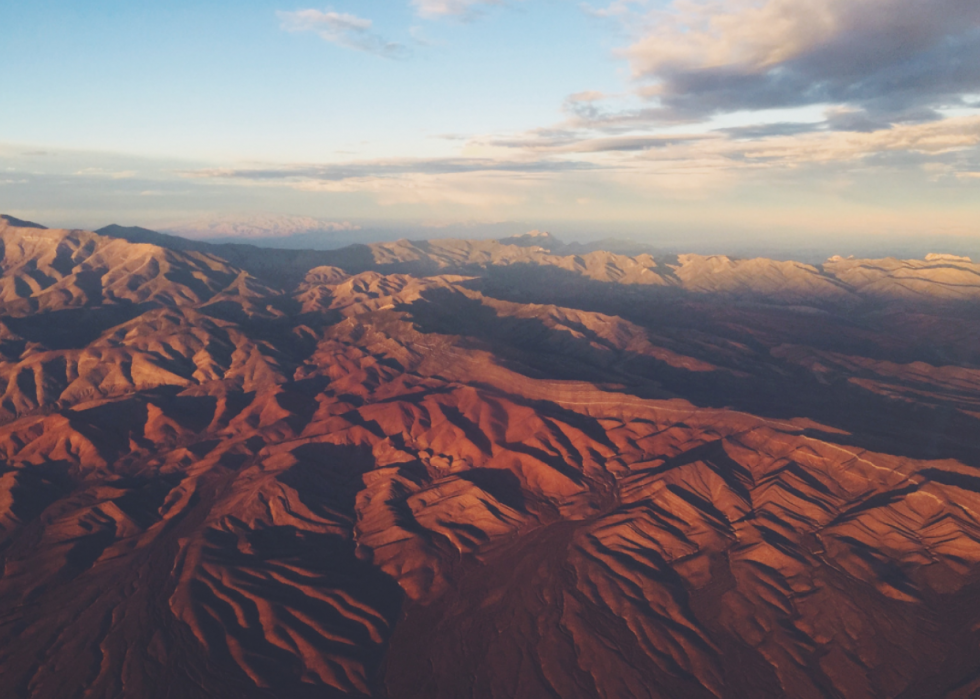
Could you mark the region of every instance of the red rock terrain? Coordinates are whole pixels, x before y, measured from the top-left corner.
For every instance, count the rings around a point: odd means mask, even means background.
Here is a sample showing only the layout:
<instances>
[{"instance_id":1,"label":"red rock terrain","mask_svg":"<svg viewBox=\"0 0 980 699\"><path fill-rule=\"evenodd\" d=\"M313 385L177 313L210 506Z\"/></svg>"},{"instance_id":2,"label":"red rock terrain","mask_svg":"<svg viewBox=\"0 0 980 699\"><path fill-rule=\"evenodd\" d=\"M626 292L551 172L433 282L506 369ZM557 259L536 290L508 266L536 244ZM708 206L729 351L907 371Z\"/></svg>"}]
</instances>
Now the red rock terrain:
<instances>
[{"instance_id":1,"label":"red rock terrain","mask_svg":"<svg viewBox=\"0 0 980 699\"><path fill-rule=\"evenodd\" d=\"M832 260L823 266L690 255L661 259L600 252L565 255L551 239L404 242L305 254L200 244L127 228L96 233L43 229L3 219L0 270L0 685L10 697L393 697L901 698L980 697L980 267L962 259Z\"/></svg>"}]
</instances>

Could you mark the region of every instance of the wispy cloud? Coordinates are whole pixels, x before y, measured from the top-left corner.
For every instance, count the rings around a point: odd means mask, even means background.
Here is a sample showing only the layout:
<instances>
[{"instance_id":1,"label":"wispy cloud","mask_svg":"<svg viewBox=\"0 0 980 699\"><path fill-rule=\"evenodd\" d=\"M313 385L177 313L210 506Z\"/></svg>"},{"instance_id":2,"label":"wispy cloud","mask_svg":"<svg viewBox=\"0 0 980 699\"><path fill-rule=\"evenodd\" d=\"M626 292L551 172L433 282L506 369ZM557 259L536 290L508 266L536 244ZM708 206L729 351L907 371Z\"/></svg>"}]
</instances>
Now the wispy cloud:
<instances>
[{"instance_id":1,"label":"wispy cloud","mask_svg":"<svg viewBox=\"0 0 980 699\"><path fill-rule=\"evenodd\" d=\"M344 47L362 51L393 59L400 59L409 56L409 49L401 43L387 40L373 31L373 23L370 19L362 18L352 14L312 9L304 9L295 11L281 11L277 12L283 30L291 32L314 32L327 41Z\"/></svg>"},{"instance_id":2,"label":"wispy cloud","mask_svg":"<svg viewBox=\"0 0 980 699\"><path fill-rule=\"evenodd\" d=\"M980 116L967 116L930 122L880 126L875 129L832 130L824 124L778 123L721 129L705 133L635 134L596 137L588 130L539 130L507 138L498 137L485 140L487 145L522 154L607 154L636 155L646 162L675 160L690 157L698 160L709 154L720 169L728 169L746 164L763 162L790 167L806 162L853 161L886 152L906 152L933 156L956 151L975 151L980 145Z\"/></svg>"},{"instance_id":3,"label":"wispy cloud","mask_svg":"<svg viewBox=\"0 0 980 699\"><path fill-rule=\"evenodd\" d=\"M847 162L872 157L886 153L904 153L922 156L922 162L950 153L975 150L980 143L980 117L964 117L929 123L900 125L869 132L816 132L798 135L776 135L749 143L729 143L725 146L729 156L737 154L760 164L777 162L792 165L807 162Z\"/></svg>"},{"instance_id":4,"label":"wispy cloud","mask_svg":"<svg viewBox=\"0 0 980 699\"><path fill-rule=\"evenodd\" d=\"M741 186L778 187L791 180L805 189L820 182L846 181L855 173L917 178L923 182L959 182L958 188L973 185L980 163L980 116L968 116L923 123L893 125L871 131L835 131L822 126L803 129L792 123L760 125L757 131L730 129L688 134L630 134L597 137L573 130L543 130L507 137L491 135L469 141L465 149L487 153L488 157L452 157L431 159L367 160L335 164L286 164L273 166L212 168L183 171L185 176L251 186L285 186L299 191L337 195L357 193L370 196L376 204L475 208L486 212L552 206L557 201L576 201L602 191L633 192L637 197L666 196L672 201L701 201L726 196Z\"/></svg>"},{"instance_id":5,"label":"wispy cloud","mask_svg":"<svg viewBox=\"0 0 980 699\"><path fill-rule=\"evenodd\" d=\"M488 210L495 206L515 206L529 198L542 187L572 173L598 170L601 166L588 162L546 158L539 155L523 160L498 160L487 158L406 159L379 161L362 161L339 164L308 165L287 165L253 168L211 168L183 172L186 177L220 180L247 185L281 185L305 192L340 193L364 193L372 196L377 203L384 206L403 204L418 205L450 205Z\"/></svg>"},{"instance_id":6,"label":"wispy cloud","mask_svg":"<svg viewBox=\"0 0 980 699\"><path fill-rule=\"evenodd\" d=\"M634 134L621 136L593 137L573 131L554 131L542 130L509 138L493 138L488 141L489 145L502 148L517 149L540 154L553 153L577 153L632 152L663 148L681 143L718 137L710 134L680 134L672 135L650 134Z\"/></svg>"},{"instance_id":7,"label":"wispy cloud","mask_svg":"<svg viewBox=\"0 0 980 699\"><path fill-rule=\"evenodd\" d=\"M438 159L409 159L360 161L336 164L310 165L287 165L271 167L243 168L212 168L188 171L181 173L188 177L233 179L263 181L294 180L340 181L368 177L395 177L414 174L441 175L481 172L524 173L545 173L592 169L597 167L591 163L562 160L500 160L476 158L442 158Z\"/></svg>"},{"instance_id":8,"label":"wispy cloud","mask_svg":"<svg viewBox=\"0 0 980 699\"><path fill-rule=\"evenodd\" d=\"M450 17L460 19L470 19L479 15L482 8L488 5L494 5L503 4L498 0L412 0L412 4L420 16L427 18L437 18Z\"/></svg>"}]
</instances>

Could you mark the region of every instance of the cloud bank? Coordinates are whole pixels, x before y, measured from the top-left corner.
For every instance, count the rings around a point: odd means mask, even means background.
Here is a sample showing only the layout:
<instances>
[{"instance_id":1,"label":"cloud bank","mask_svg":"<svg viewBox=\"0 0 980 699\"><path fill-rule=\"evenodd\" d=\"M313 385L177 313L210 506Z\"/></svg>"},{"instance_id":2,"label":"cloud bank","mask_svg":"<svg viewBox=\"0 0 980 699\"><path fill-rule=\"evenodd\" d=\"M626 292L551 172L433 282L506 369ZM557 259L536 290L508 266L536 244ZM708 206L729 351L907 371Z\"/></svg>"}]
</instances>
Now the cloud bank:
<instances>
[{"instance_id":1,"label":"cloud bank","mask_svg":"<svg viewBox=\"0 0 980 699\"><path fill-rule=\"evenodd\" d=\"M642 16L643 33L625 51L635 80L643 86L643 93L658 105L662 119L702 119L719 113L827 104L847 107L854 114L839 127L860 123L861 127L938 119L938 110L966 105L966 95L980 91L980 4L974 0L731 0L727 2L676 2L669 8Z\"/></svg>"}]
</instances>

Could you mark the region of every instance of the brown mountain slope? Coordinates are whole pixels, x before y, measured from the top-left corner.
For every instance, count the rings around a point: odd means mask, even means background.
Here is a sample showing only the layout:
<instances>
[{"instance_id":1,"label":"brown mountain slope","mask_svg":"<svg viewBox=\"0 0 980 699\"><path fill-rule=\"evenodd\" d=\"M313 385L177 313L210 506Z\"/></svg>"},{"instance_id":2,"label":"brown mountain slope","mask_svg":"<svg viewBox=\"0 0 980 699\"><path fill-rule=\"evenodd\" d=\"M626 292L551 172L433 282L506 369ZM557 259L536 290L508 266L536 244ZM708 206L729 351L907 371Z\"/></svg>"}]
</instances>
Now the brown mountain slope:
<instances>
[{"instance_id":1,"label":"brown mountain slope","mask_svg":"<svg viewBox=\"0 0 980 699\"><path fill-rule=\"evenodd\" d=\"M236 294L248 294L249 285L257 287L251 292L257 295L269 293L247 280L247 275L215 257L197 252L179 253L148 245L136 245L87 232L13 227L4 220L0 224L0 240L3 246L0 266L0 316L22 316L41 311L50 311L107 304L156 302L167 305L198 305L226 290Z\"/></svg>"},{"instance_id":2,"label":"brown mountain slope","mask_svg":"<svg viewBox=\"0 0 980 699\"><path fill-rule=\"evenodd\" d=\"M970 262L969 258L931 254L924 260L899 260L892 258L877 260L832 259L824 266L827 271L863 295L882 298L895 298L916 300L926 298L935 298L957 300L977 300L980 296L980 265Z\"/></svg>"},{"instance_id":3,"label":"brown mountain slope","mask_svg":"<svg viewBox=\"0 0 980 699\"><path fill-rule=\"evenodd\" d=\"M285 296L220 261L89 234L53 231L51 241L94 241L93 253L113 262L101 277L154 288L138 305L122 295L87 296L75 307L5 316L0 372L0 683L12 697L619 697L684 698L826 697L965 698L980 692L980 468L977 317L967 308L917 306L915 315L845 304L819 313L772 305L733 303L727 294L706 290L666 297L656 285L601 281L578 272L556 286L544 274L528 279L474 266L430 277L318 266ZM228 268L232 280L192 299L167 272L144 276L131 266L140 258L202 273ZM719 276L779 289L799 268L783 265L776 281L737 262L717 262ZM49 337L38 330L52 317L78 313L92 329ZM15 275L51 265L49 244L3 268ZM820 305L814 296L795 296L800 306Z\"/></svg>"},{"instance_id":4,"label":"brown mountain slope","mask_svg":"<svg viewBox=\"0 0 980 699\"><path fill-rule=\"evenodd\" d=\"M562 246L549 237L536 246L537 238L525 240L481 241L459 240L409 241L370 244L371 264L377 270L429 274L453 272L471 274L496 268L546 268L601 282L662 287L699 293L775 301L784 304L851 305L863 301L966 300L980 298L980 267L967 259L944 255L930 255L928 260L861 260L834 258L820 268L796 262L686 254L659 260L645 253L633 257L599 250L580 255L561 255ZM338 251L336 265L360 272L365 263L353 264L343 258L350 252Z\"/></svg>"},{"instance_id":5,"label":"brown mountain slope","mask_svg":"<svg viewBox=\"0 0 980 699\"><path fill-rule=\"evenodd\" d=\"M683 288L691 291L714 293L740 293L770 296L787 302L800 303L813 300L843 302L853 299L853 291L837 279L822 275L816 267L795 262L782 262L759 258L747 260L734 260L725 256L680 255L673 271Z\"/></svg>"}]
</instances>

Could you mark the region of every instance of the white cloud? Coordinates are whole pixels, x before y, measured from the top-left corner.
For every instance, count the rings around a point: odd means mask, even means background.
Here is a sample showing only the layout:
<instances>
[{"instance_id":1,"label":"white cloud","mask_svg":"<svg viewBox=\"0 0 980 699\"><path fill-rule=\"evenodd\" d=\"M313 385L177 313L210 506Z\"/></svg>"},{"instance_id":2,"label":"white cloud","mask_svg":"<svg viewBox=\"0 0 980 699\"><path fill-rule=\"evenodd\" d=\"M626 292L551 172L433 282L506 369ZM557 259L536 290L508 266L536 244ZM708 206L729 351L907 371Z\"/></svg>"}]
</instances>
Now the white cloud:
<instances>
[{"instance_id":1,"label":"white cloud","mask_svg":"<svg viewBox=\"0 0 980 699\"><path fill-rule=\"evenodd\" d=\"M662 70L737 67L750 71L759 71L794 57L806 48L827 40L836 30L839 24L834 7L846 4L837 0L770 0L764 3L737 0L723 5L712 3L675 3L670 11L660 11L647 17L654 25L643 38L631 47L628 54L638 75L656 75Z\"/></svg>"},{"instance_id":2,"label":"white cloud","mask_svg":"<svg viewBox=\"0 0 980 699\"><path fill-rule=\"evenodd\" d=\"M345 47L363 51L389 58L405 58L409 50L400 43L386 40L372 30L373 24L371 20L347 13L309 9L277 12L283 30L291 32L314 32L327 41Z\"/></svg>"}]
</instances>

